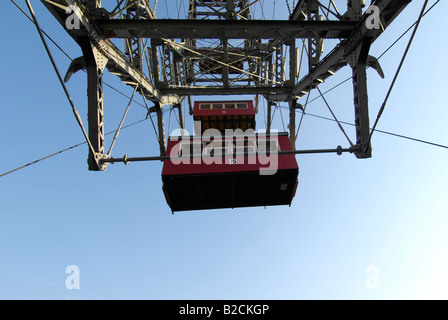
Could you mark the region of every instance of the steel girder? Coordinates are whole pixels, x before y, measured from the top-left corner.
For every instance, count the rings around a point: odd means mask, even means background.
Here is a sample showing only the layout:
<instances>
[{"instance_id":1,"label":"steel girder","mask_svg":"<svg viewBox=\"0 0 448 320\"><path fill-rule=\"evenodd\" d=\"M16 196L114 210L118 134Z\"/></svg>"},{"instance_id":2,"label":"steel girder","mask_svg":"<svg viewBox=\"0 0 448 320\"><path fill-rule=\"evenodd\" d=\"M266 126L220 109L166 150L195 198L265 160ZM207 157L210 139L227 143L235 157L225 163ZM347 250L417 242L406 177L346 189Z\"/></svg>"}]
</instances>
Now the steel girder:
<instances>
[{"instance_id":1,"label":"steel girder","mask_svg":"<svg viewBox=\"0 0 448 320\"><path fill-rule=\"evenodd\" d=\"M366 25L366 17L361 19L353 30L348 38L344 40L338 45L325 57L304 77L300 81L291 91L292 95L300 98L308 92L318 84L323 82L341 68L351 62L351 60L356 61L359 54L360 47L365 39L369 39L372 44L392 22L395 18L412 0L378 0L373 4L379 7L380 11L380 18L383 29L368 29Z\"/></svg>"},{"instance_id":2,"label":"steel girder","mask_svg":"<svg viewBox=\"0 0 448 320\"><path fill-rule=\"evenodd\" d=\"M357 146L358 151L354 154L359 158L367 158L371 157L371 146L365 144L369 143L369 137L370 131L369 127L368 108L366 68L368 56L368 51L371 45L392 22L395 18L412 0L378 0L374 3L379 9L382 29L368 29L366 22L366 16L362 17L358 22L356 27L348 38L344 40L324 58L293 88L291 92L294 97L299 98L306 94L311 90L331 76L337 71L348 64L352 67L353 71L354 102L355 106L355 119ZM361 16L360 0L349 0L349 10L347 16L357 18Z\"/></svg>"},{"instance_id":3,"label":"steel girder","mask_svg":"<svg viewBox=\"0 0 448 320\"><path fill-rule=\"evenodd\" d=\"M139 91L145 98L156 102L159 135L164 137L163 124L160 102L164 104L179 103L183 100L177 96L164 95L154 86L153 82L142 73L143 46L140 37L125 39L125 50L128 57L119 50L112 42L102 35L95 23L95 19L108 16L108 12L101 8L101 0L85 0L85 5L78 1L72 0L58 0L49 2L42 0L44 4L62 25L66 26L67 13L65 8L71 6L79 9L72 12L82 24L83 29L65 29L80 46L83 52L83 59L75 59L69 69L66 77L67 81L73 73L83 68L87 70L88 84L88 109L89 139L96 153L89 152L89 170L97 171L105 169L107 164L101 164L101 158L105 157L104 150L105 145L104 132L104 121L102 75L106 65L110 72L117 75L124 82L134 88L138 86ZM148 18L155 18L146 0L128 0L125 7L127 16L135 19ZM159 140L161 154L165 152L164 138ZM82 61L81 65L75 65Z\"/></svg>"},{"instance_id":4,"label":"steel girder","mask_svg":"<svg viewBox=\"0 0 448 320\"><path fill-rule=\"evenodd\" d=\"M88 38L94 47L108 60L107 67L110 71L120 77L122 81L133 86L138 85L147 99L154 101L160 101L167 104L172 103L179 103L181 100L177 97L168 97L162 96L161 92L156 88L150 79L143 75L141 71L133 65L121 50L106 37L102 33L96 23L97 16L104 17L108 15L107 11L99 7L96 12L92 8L83 4L78 0L52 0L54 1L41 0L43 3L61 24L75 41L81 43L83 38ZM77 8L74 13L82 25L82 29L70 29L66 28L66 20L68 16L65 10L69 5ZM89 4L91 0L86 1Z\"/></svg>"},{"instance_id":5,"label":"steel girder","mask_svg":"<svg viewBox=\"0 0 448 320\"><path fill-rule=\"evenodd\" d=\"M102 19L95 22L102 31L103 35L109 38L126 38L138 36L144 38L189 39L276 39L280 40L306 38L315 38L317 34L319 38L346 38L351 32L357 23L350 21L298 21L276 20L201 20L157 19L153 20L111 19Z\"/></svg>"}]
</instances>

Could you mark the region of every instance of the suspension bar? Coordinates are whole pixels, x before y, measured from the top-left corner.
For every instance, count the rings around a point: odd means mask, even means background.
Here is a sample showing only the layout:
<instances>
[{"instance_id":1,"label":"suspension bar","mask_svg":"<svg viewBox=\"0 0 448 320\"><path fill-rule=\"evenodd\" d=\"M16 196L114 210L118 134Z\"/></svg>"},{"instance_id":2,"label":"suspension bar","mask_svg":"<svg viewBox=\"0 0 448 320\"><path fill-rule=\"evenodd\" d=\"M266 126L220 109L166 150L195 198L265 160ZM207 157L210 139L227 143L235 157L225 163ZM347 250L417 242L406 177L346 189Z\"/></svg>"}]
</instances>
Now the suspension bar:
<instances>
[{"instance_id":1,"label":"suspension bar","mask_svg":"<svg viewBox=\"0 0 448 320\"><path fill-rule=\"evenodd\" d=\"M352 153L356 151L356 147L344 148L339 146L334 149L321 149L299 150L294 150L280 151L276 153L277 155L298 154L311 154L334 153L340 155L347 152ZM163 161L170 160L172 156L160 156L138 157L130 157L127 155L121 158L105 158L100 161L107 163L123 162L127 165L130 162L153 161ZM206 156L202 155L192 155L184 158L184 159L193 158L213 158L210 156ZM235 156L248 156L259 155L260 153L256 152L254 153L244 153L238 154ZM177 159L183 159L181 157Z\"/></svg>"}]
</instances>

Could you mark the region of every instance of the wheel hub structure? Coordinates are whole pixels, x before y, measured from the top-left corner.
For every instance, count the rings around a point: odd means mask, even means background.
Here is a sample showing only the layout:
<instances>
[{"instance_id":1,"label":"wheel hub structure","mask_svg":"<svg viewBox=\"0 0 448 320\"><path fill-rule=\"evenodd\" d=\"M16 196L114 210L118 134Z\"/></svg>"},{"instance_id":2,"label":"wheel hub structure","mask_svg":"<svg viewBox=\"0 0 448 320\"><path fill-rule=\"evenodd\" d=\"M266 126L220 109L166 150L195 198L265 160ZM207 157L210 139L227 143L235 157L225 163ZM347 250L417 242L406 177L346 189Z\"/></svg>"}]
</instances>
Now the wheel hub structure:
<instances>
[{"instance_id":1,"label":"wheel hub structure","mask_svg":"<svg viewBox=\"0 0 448 320\"><path fill-rule=\"evenodd\" d=\"M363 14L364 0L347 0L345 12L341 13L334 1L302 0L295 1L289 16L282 20L271 20L252 16L253 9L261 0L194 0L184 1L189 13L184 19L156 19L156 1L151 3L147 0L120 0L104 2L104 7L100 0L40 0L82 49L83 56L74 60L67 73L66 80L77 70L86 69L88 79L88 135L92 148L89 155L89 170L105 170L109 156L104 147L104 114L102 81L103 73L106 68L150 102L148 114L155 113L157 117L158 138L161 156L165 155L166 145L163 109L167 104L177 108L179 119L183 119L181 103L188 103L191 115L193 110L191 97L205 95L255 95L256 109L260 96L267 100L267 131L270 131L272 106L278 102L287 102L289 107L289 136L294 150L296 137L296 110L302 106L297 101L345 66L351 67L353 78L354 108L356 135L356 143L351 146L358 159L371 157L366 74L366 66L372 66L381 74L381 69L376 59L369 55L370 46L376 40L411 1L407 0L376 0ZM339 39L338 43L326 56L322 56L323 44L326 39ZM301 70L302 60L309 62L305 73ZM182 130L184 121L179 121Z\"/></svg>"}]
</instances>

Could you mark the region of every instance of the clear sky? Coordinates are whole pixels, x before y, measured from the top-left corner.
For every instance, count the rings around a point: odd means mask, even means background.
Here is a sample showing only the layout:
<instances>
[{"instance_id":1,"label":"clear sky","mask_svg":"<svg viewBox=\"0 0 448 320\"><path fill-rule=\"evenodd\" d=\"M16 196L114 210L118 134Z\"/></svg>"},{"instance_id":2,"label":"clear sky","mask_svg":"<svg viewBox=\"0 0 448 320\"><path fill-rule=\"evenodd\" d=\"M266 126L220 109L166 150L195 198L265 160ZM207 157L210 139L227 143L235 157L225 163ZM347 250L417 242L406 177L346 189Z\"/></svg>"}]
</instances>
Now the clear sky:
<instances>
[{"instance_id":1,"label":"clear sky","mask_svg":"<svg viewBox=\"0 0 448 320\"><path fill-rule=\"evenodd\" d=\"M448 150L376 132L372 138L373 158L360 161L352 155L298 155L300 185L291 206L171 213L162 193L161 162L151 162L109 165L105 172L88 172L86 162L88 151L84 145L0 178L0 299L448 299L448 227ZM0 25L3 31L1 57L2 63L0 124L0 174L83 141L83 137L34 26L10 1L3 1ZM383 130L448 146L446 86L448 44L439 31L448 11L447 1L440 1L422 22L377 128ZM348 142L335 123L308 115L304 118L297 142L297 149L348 147ZM370 120L373 124L410 36L410 32L379 60L386 75L382 80L374 70L368 69ZM158 146L150 121L146 121L121 131L112 156L157 156ZM417 19L423 1L414 0L373 45L369 54L377 57ZM81 55L80 49L39 1L32 0L33 5L42 28L73 58ZM353 88L350 80L325 95L340 120L353 123ZM116 130L129 99L105 86L106 131ZM80 72L72 77L67 86L86 124L86 75ZM277 1L274 13L273 1L263 0L265 18L288 19L286 1ZM124 125L144 119L147 110L133 102ZM80 288L68 290L66 267L78 266ZM324 92L352 74L347 66L320 87ZM318 99L308 105L308 112L325 117L332 117L322 100ZM123 84L113 75L106 72L103 80L130 96L133 89ZM71 63L52 43L50 48L63 74ZM165 0L158 3L157 17L167 17ZM257 116L257 126L263 129L264 119L261 111ZM354 127L344 126L351 139L355 139ZM273 125L283 132L278 112ZM261 15L260 6L254 6L254 14ZM347 3L336 1L342 12ZM191 132L192 120L187 116L187 127ZM16 0L22 8L26 9L25 0ZM312 91L310 100L318 95Z\"/></svg>"}]
</instances>

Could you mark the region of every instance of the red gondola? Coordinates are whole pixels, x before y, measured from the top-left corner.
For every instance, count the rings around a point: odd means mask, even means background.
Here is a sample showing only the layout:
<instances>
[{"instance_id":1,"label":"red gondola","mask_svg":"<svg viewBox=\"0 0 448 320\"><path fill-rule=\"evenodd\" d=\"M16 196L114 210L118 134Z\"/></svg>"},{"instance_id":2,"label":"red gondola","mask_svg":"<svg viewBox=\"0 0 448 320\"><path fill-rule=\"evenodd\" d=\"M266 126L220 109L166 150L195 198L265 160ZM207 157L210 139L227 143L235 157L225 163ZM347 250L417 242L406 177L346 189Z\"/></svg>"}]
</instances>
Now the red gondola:
<instances>
[{"instance_id":1,"label":"red gondola","mask_svg":"<svg viewBox=\"0 0 448 320\"><path fill-rule=\"evenodd\" d=\"M200 121L202 129L196 128L198 135L185 137L169 137L166 153L172 158L165 161L162 172L163 190L168 204L173 212L178 211L245 207L283 205L290 205L296 191L298 180L298 166L294 154L281 154L282 151L292 150L290 140L287 133L255 134L254 130L246 130L255 128L254 112L252 102L248 101L225 102L195 102L194 120ZM227 111L224 118L220 118L219 111ZM232 129L225 135L221 135L225 129ZM207 129L215 129L212 131L204 129L204 124ZM247 108L242 108L244 102ZM245 128L245 130L232 131ZM234 108L229 108L232 103ZM224 107L227 103L228 109Z\"/></svg>"}]
</instances>

